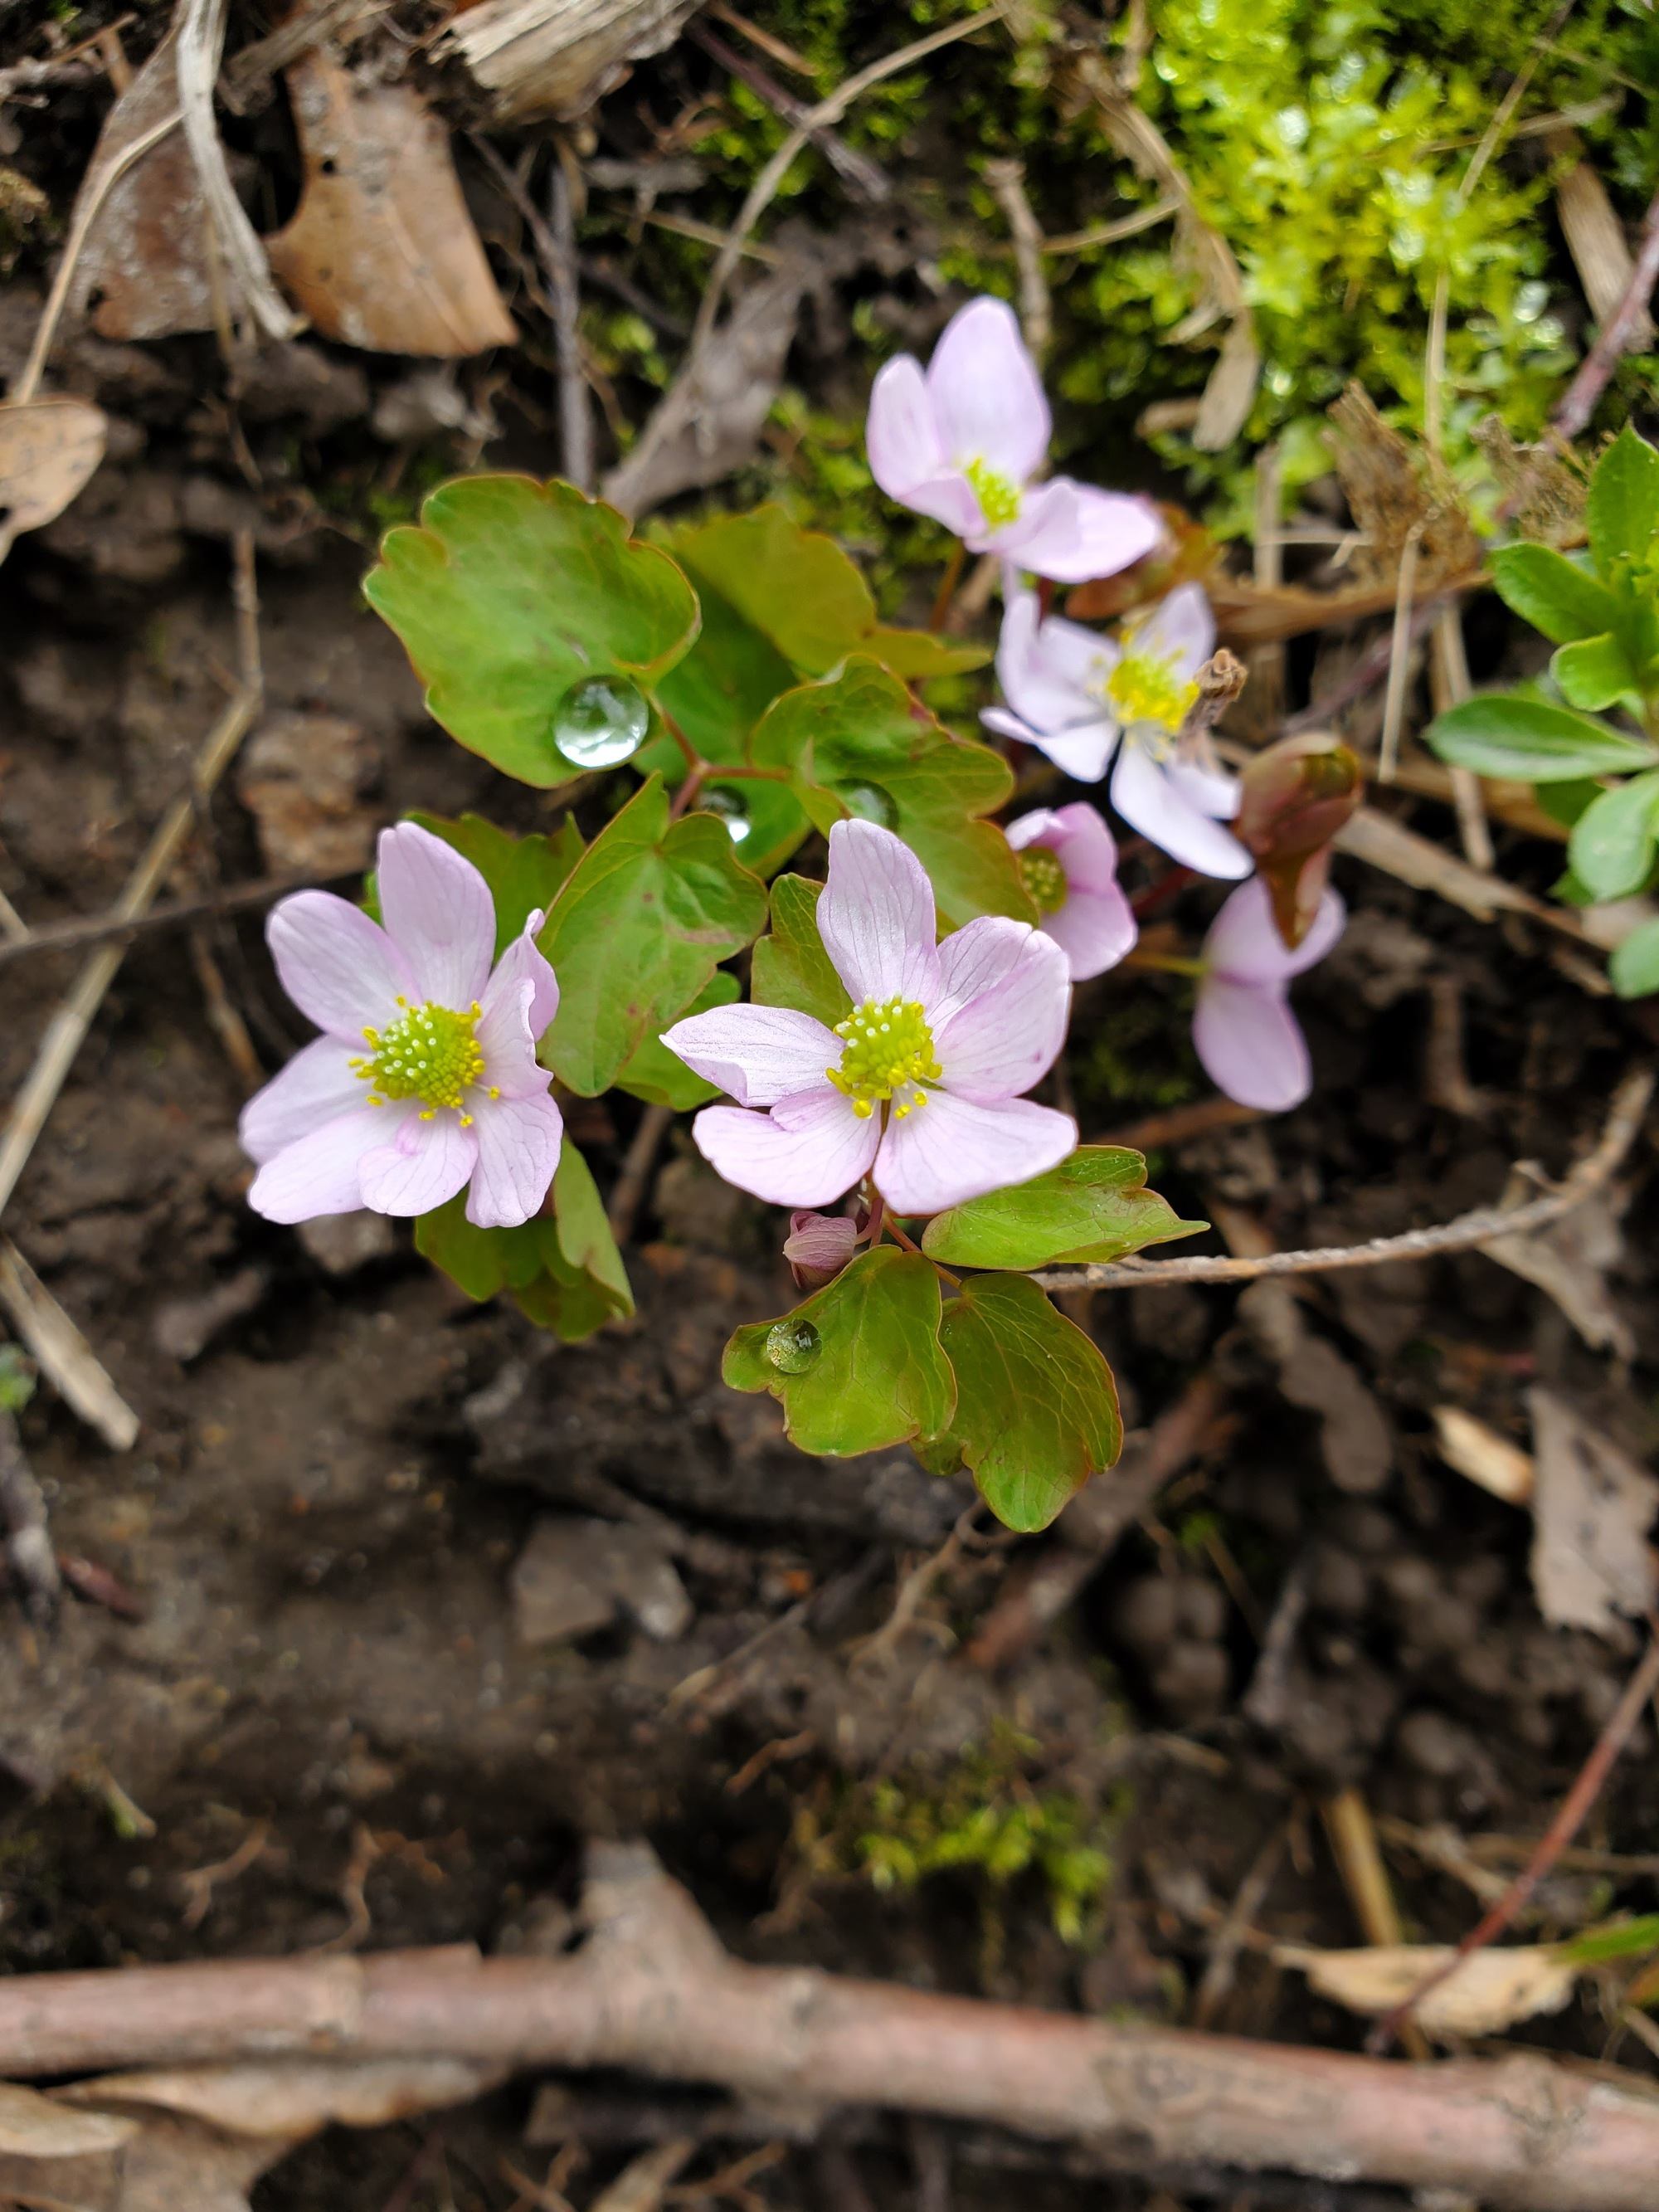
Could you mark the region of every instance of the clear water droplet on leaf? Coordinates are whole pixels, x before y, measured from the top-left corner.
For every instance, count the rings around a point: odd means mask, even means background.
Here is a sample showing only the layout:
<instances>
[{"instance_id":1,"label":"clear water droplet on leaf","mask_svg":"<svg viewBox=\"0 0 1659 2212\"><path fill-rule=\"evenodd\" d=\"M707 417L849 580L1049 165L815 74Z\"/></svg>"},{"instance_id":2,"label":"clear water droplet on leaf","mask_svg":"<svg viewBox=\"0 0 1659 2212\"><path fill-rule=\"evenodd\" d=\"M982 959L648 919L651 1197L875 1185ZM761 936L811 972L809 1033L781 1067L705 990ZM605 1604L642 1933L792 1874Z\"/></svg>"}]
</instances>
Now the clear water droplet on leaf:
<instances>
[{"instance_id":1,"label":"clear water droplet on leaf","mask_svg":"<svg viewBox=\"0 0 1659 2212\"><path fill-rule=\"evenodd\" d=\"M552 717L552 736L556 747L567 760L584 769L605 769L629 759L645 742L649 728L650 706L640 689L625 677L590 678L571 687L559 701Z\"/></svg>"},{"instance_id":2,"label":"clear water droplet on leaf","mask_svg":"<svg viewBox=\"0 0 1659 2212\"><path fill-rule=\"evenodd\" d=\"M841 787L837 793L853 817L871 822L890 830L897 829L898 810L890 794L880 786L869 783L859 783Z\"/></svg>"},{"instance_id":3,"label":"clear water droplet on leaf","mask_svg":"<svg viewBox=\"0 0 1659 2212\"><path fill-rule=\"evenodd\" d=\"M769 1363L782 1373L802 1374L812 1366L821 1353L822 1341L818 1329L809 1321L787 1317L772 1325L766 1338L765 1354Z\"/></svg>"},{"instance_id":4,"label":"clear water droplet on leaf","mask_svg":"<svg viewBox=\"0 0 1659 2212\"><path fill-rule=\"evenodd\" d=\"M738 845L749 836L752 825L748 811L741 798L726 786L713 785L705 787L697 800L694 810L715 816L724 822L732 842Z\"/></svg>"}]
</instances>

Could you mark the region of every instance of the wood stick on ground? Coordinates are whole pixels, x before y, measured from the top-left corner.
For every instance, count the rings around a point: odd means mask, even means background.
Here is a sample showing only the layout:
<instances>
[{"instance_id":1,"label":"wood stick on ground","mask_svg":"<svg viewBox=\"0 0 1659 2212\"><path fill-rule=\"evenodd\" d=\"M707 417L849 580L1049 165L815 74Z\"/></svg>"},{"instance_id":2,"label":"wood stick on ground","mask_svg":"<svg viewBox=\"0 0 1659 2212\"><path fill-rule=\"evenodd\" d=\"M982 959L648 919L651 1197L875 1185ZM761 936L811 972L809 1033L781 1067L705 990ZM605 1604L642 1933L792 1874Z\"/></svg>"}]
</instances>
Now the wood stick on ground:
<instances>
[{"instance_id":1,"label":"wood stick on ground","mask_svg":"<svg viewBox=\"0 0 1659 2212\"><path fill-rule=\"evenodd\" d=\"M1644 1068L1628 1073L1617 1088L1606 1126L1595 1148L1556 1188L1518 1206L1481 1208L1445 1223L1353 1246L1318 1248L1250 1257L1198 1256L1165 1261L1052 1267L1032 1278L1044 1289L1121 1288L1185 1283L1243 1282L1262 1277L1328 1272L1375 1266L1476 1248L1500 1237L1530 1232L1548 1225L1581 1205L1610 1181L1634 1143L1656 1088L1654 1073Z\"/></svg>"},{"instance_id":2,"label":"wood stick on ground","mask_svg":"<svg viewBox=\"0 0 1659 2212\"><path fill-rule=\"evenodd\" d=\"M240 299L266 336L285 340L304 327L304 318L291 309L275 287L264 249L234 191L214 113L215 92L225 38L228 0L181 0L177 20L176 75L182 125L216 239L235 283Z\"/></svg>"},{"instance_id":3,"label":"wood stick on ground","mask_svg":"<svg viewBox=\"0 0 1659 2212\"><path fill-rule=\"evenodd\" d=\"M69 1407L116 1451L131 1450L141 1426L137 1414L127 1405L76 1324L40 1280L12 1239L0 1232L0 1299L19 1338Z\"/></svg>"},{"instance_id":4,"label":"wood stick on ground","mask_svg":"<svg viewBox=\"0 0 1659 2212\"><path fill-rule=\"evenodd\" d=\"M1650 1697L1659 1691L1659 1622L1654 1622L1648 1649L1578 1775L1524 1868L1475 1927L1462 1940L1450 1960L1427 1977L1405 2000L1377 2024L1366 2045L1373 2052L1386 2051L1425 1997L1448 1980L1465 1959L1491 1943L1522 1911L1587 1818Z\"/></svg>"},{"instance_id":5,"label":"wood stick on ground","mask_svg":"<svg viewBox=\"0 0 1659 2212\"><path fill-rule=\"evenodd\" d=\"M1586 427L1620 359L1632 343L1659 281L1659 193L1656 193L1644 216L1629 285L1617 311L1604 326L1552 418L1552 428L1561 439L1574 439Z\"/></svg>"},{"instance_id":6,"label":"wood stick on ground","mask_svg":"<svg viewBox=\"0 0 1659 2212\"><path fill-rule=\"evenodd\" d=\"M593 1846L586 1902L589 1940L574 1955L480 1957L468 1947L365 1956L225 1961L11 1977L0 1983L0 2077L13 2079L113 2068L321 2057L463 2057L519 2068L620 2069L661 2080L703 2081L775 2104L882 2107L993 2123L1027 2136L1109 2147L1129 2172L1182 2160L1462 2191L1507 2212L1651 2212L1659 2154L1659 2103L1533 2055L1416 2067L1341 2053L1115 2023L787 1967L760 1968L734 1960L644 1844Z\"/></svg>"},{"instance_id":7,"label":"wood stick on ground","mask_svg":"<svg viewBox=\"0 0 1659 2212\"><path fill-rule=\"evenodd\" d=\"M998 159L986 163L985 178L1007 222L1018 276L1021 324L1027 347L1040 363L1047 354L1053 337L1052 306L1047 278L1042 264L1043 237L1024 189L1024 166L1016 159Z\"/></svg>"},{"instance_id":8,"label":"wood stick on ground","mask_svg":"<svg viewBox=\"0 0 1659 2212\"><path fill-rule=\"evenodd\" d=\"M596 479L592 409L581 357L580 324L580 299L576 237L576 203L574 182L580 183L580 173L563 140L556 140L549 185L549 235L556 251L547 270L551 295L557 364L562 466L566 477L581 491L591 492Z\"/></svg>"},{"instance_id":9,"label":"wood stick on ground","mask_svg":"<svg viewBox=\"0 0 1659 2212\"><path fill-rule=\"evenodd\" d=\"M292 892L362 880L362 868L319 877L313 874L270 877L190 897L157 903L143 915L129 915L118 911L47 924L0 940L0 965L24 955L71 950L112 937L134 938L149 932L270 904Z\"/></svg>"},{"instance_id":10,"label":"wood stick on ground","mask_svg":"<svg viewBox=\"0 0 1659 2212\"><path fill-rule=\"evenodd\" d=\"M618 1244L626 1243L631 1235L653 1170L658 1153L675 1117L673 1108L661 1104L647 1105L627 1151L606 1211L612 1235Z\"/></svg>"}]
</instances>

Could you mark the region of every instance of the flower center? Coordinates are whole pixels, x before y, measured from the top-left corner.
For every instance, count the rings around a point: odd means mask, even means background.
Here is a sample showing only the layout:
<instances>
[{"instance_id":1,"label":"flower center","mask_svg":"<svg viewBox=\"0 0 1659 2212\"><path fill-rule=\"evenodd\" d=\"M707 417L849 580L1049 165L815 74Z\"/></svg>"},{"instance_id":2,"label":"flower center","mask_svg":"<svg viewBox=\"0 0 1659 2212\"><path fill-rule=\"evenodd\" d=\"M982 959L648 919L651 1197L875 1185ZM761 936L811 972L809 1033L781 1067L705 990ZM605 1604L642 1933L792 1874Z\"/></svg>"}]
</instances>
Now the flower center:
<instances>
[{"instance_id":1,"label":"flower center","mask_svg":"<svg viewBox=\"0 0 1659 2212\"><path fill-rule=\"evenodd\" d=\"M1021 494L1018 487L1008 477L992 469L981 458L967 464L963 472L981 505L988 531L1000 530L1018 519L1021 507Z\"/></svg>"},{"instance_id":2,"label":"flower center","mask_svg":"<svg viewBox=\"0 0 1659 2212\"><path fill-rule=\"evenodd\" d=\"M484 1073L484 1056L474 1032L482 1009L476 1000L465 1013L430 1003L412 1007L399 995L400 1018L382 1030L365 1027L363 1034L373 1055L350 1063L357 1077L371 1085L370 1104L418 1099L424 1109L421 1119L430 1120L440 1109L461 1109L467 1092ZM473 1117L462 1112L463 1127Z\"/></svg>"},{"instance_id":3,"label":"flower center","mask_svg":"<svg viewBox=\"0 0 1659 2212\"><path fill-rule=\"evenodd\" d=\"M1128 652L1117 663L1107 678L1104 694L1127 726L1151 726L1173 734L1179 730L1199 693L1197 682L1177 676L1170 660Z\"/></svg>"},{"instance_id":4,"label":"flower center","mask_svg":"<svg viewBox=\"0 0 1659 2212\"><path fill-rule=\"evenodd\" d=\"M1019 872L1025 888L1042 915L1055 914L1066 904L1069 891L1066 872L1057 855L1049 848L1035 844L1019 852L1017 857Z\"/></svg>"},{"instance_id":5,"label":"flower center","mask_svg":"<svg viewBox=\"0 0 1659 2212\"><path fill-rule=\"evenodd\" d=\"M877 1101L894 1100L899 1093L893 1110L901 1118L927 1098L921 1085L939 1079L942 1071L934 1054L933 1040L921 1004L895 998L882 1004L867 999L836 1027L836 1034L847 1040L840 1066L825 1070L827 1079L851 1100L856 1115L868 1119Z\"/></svg>"}]
</instances>

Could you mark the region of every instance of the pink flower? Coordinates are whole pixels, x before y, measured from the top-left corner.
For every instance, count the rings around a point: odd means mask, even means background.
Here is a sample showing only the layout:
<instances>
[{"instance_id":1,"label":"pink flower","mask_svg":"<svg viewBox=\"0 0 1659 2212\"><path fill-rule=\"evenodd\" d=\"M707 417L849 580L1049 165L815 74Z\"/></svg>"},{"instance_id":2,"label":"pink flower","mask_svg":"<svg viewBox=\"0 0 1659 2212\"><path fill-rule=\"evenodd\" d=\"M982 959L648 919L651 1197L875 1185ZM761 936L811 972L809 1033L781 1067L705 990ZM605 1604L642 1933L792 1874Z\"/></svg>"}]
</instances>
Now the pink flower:
<instances>
[{"instance_id":1,"label":"pink flower","mask_svg":"<svg viewBox=\"0 0 1659 2212\"><path fill-rule=\"evenodd\" d=\"M1206 938L1194 1026L1194 1044L1203 1066L1219 1089L1241 1104L1267 1112L1286 1111L1307 1097L1312 1085L1311 1066L1304 1036L1288 1004L1288 982L1322 959L1335 944L1346 923L1345 908L1338 894L1328 889L1303 942L1293 951L1285 946L1273 919L1267 887L1259 875L1239 885L1225 900Z\"/></svg>"},{"instance_id":2,"label":"pink flower","mask_svg":"<svg viewBox=\"0 0 1659 2212\"><path fill-rule=\"evenodd\" d=\"M1232 817L1239 804L1237 780L1177 750L1177 737L1197 694L1196 675L1214 648L1214 624L1200 586L1181 585L1146 615L1125 623L1116 641L1055 616L1041 619L1035 593L1017 591L1008 600L997 653L997 674L1010 708L987 708L981 718L992 730L1035 745L1078 781L1098 782L1116 755L1110 787L1111 803L1124 820L1176 860L1204 874L1237 879L1251 872L1251 856L1219 821Z\"/></svg>"},{"instance_id":3,"label":"pink flower","mask_svg":"<svg viewBox=\"0 0 1659 2212\"><path fill-rule=\"evenodd\" d=\"M884 365L872 388L866 434L870 466L878 485L895 501L944 523L976 554L993 550L1039 575L1066 582L1115 574L1151 551L1164 536L1163 525L1150 502L1058 477L1038 483L1050 438L1051 416L1037 371L1011 308L996 298L981 297L957 312L940 335L926 372L912 356L898 356Z\"/></svg>"},{"instance_id":4,"label":"pink flower","mask_svg":"<svg viewBox=\"0 0 1659 2212\"><path fill-rule=\"evenodd\" d=\"M1008 843L1020 854L1020 872L1039 909L1039 927L1055 939L1066 957L1073 982L1095 977L1119 963L1135 944L1139 930L1130 903L1116 881L1117 847L1099 811L1083 801L1055 810L1038 810L1007 825Z\"/></svg>"},{"instance_id":5,"label":"pink flower","mask_svg":"<svg viewBox=\"0 0 1659 2212\"><path fill-rule=\"evenodd\" d=\"M1029 926L1004 917L979 918L938 945L933 886L915 855L887 830L854 819L831 829L828 879L816 909L818 933L854 1007L833 1030L804 1012L750 1005L724 1006L680 1022L662 1040L694 1069L738 1102L702 1109L693 1126L697 1147L726 1180L770 1203L810 1208L828 1205L869 1174L895 1213L927 1215L1047 1170L1069 1154L1078 1140L1072 1118L1021 1097L1052 1065L1064 1037L1071 999L1065 957L1056 943Z\"/></svg>"},{"instance_id":6,"label":"pink flower","mask_svg":"<svg viewBox=\"0 0 1659 2212\"><path fill-rule=\"evenodd\" d=\"M269 917L267 936L283 989L323 1033L247 1103L240 1122L240 1142L258 1166L248 1200L266 1218L286 1224L365 1207L389 1215L416 1216L439 1207L470 1183L466 1218L479 1227L520 1225L536 1213L547 1194L559 1157L562 1123L534 1049L559 1003L554 972L533 941L544 917L537 912L491 969L496 927L492 896L480 872L445 842L411 823L383 831L378 844L378 884L384 928L341 896L310 890L283 900Z\"/></svg>"}]
</instances>

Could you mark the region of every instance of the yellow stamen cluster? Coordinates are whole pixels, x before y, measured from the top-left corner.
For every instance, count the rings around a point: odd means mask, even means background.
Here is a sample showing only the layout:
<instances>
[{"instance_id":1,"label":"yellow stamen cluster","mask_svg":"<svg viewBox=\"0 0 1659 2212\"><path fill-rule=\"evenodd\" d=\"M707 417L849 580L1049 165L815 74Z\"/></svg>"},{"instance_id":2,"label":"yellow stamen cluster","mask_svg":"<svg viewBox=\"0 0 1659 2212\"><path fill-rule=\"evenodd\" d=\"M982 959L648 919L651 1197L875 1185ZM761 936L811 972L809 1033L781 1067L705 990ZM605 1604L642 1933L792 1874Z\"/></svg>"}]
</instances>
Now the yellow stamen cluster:
<instances>
[{"instance_id":1,"label":"yellow stamen cluster","mask_svg":"<svg viewBox=\"0 0 1659 2212\"><path fill-rule=\"evenodd\" d=\"M465 1097L484 1073L484 1055L474 1033L482 1009L476 1000L465 1013L430 1003L412 1007L399 995L400 1018L383 1030L367 1028L362 1031L373 1055L350 1063L356 1076L371 1085L368 1103L376 1105L413 1099L422 1102L422 1120L431 1120L440 1109L459 1110L463 1126L470 1125L473 1117L464 1110ZM500 1095L493 1087L488 1096Z\"/></svg>"},{"instance_id":2,"label":"yellow stamen cluster","mask_svg":"<svg viewBox=\"0 0 1659 2212\"><path fill-rule=\"evenodd\" d=\"M1050 848L1035 844L1018 853L1018 869L1025 888L1042 915L1055 914L1066 904L1068 895L1068 882L1065 870L1059 858Z\"/></svg>"},{"instance_id":3,"label":"yellow stamen cluster","mask_svg":"<svg viewBox=\"0 0 1659 2212\"><path fill-rule=\"evenodd\" d=\"M1130 727L1153 727L1172 735L1179 730L1200 691L1195 681L1177 677L1170 660L1129 651L1117 663L1106 680L1105 695L1124 724Z\"/></svg>"},{"instance_id":4,"label":"yellow stamen cluster","mask_svg":"<svg viewBox=\"0 0 1659 2212\"><path fill-rule=\"evenodd\" d=\"M915 1106L927 1103L922 1084L939 1079L941 1068L934 1054L933 1040L921 1004L894 998L882 1004L867 999L836 1027L836 1033L847 1041L840 1066L825 1070L828 1080L851 1100L856 1115L868 1119L877 1102L895 1101L894 1114L902 1119Z\"/></svg>"},{"instance_id":5,"label":"yellow stamen cluster","mask_svg":"<svg viewBox=\"0 0 1659 2212\"><path fill-rule=\"evenodd\" d=\"M1017 520L1021 509L1021 490L1011 479L994 470L983 459L975 459L963 471L979 501L988 531L999 530Z\"/></svg>"}]
</instances>

